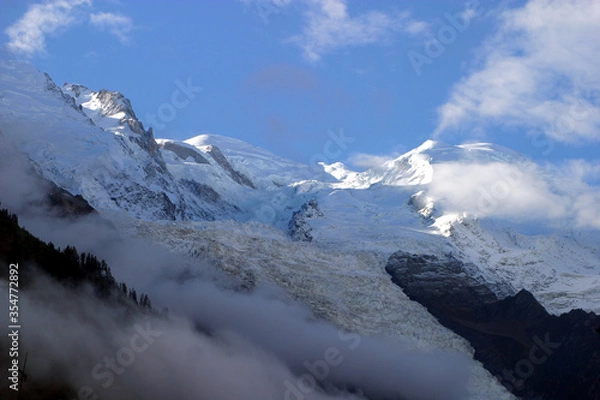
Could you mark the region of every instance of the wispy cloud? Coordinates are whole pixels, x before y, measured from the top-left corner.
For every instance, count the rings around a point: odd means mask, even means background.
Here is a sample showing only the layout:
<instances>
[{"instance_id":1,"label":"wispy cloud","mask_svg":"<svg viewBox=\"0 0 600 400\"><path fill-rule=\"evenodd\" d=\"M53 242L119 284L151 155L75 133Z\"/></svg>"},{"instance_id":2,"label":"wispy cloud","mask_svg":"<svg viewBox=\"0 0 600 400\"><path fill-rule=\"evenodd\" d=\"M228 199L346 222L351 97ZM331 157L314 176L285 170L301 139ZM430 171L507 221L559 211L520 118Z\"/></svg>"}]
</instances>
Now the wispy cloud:
<instances>
[{"instance_id":1,"label":"wispy cloud","mask_svg":"<svg viewBox=\"0 0 600 400\"><path fill-rule=\"evenodd\" d=\"M566 224L580 228L591 228L600 229L600 211L598 207L600 196L597 188L586 183L586 178L591 174L599 171L598 165L581 161L571 161L560 167L549 165L542 168L532 163L514 164L500 162L488 163L466 162L453 162L434 164L434 177L430 185L428 194L450 212L469 212L481 217L500 217L520 222L529 221L540 221L555 226Z\"/></svg>"},{"instance_id":2,"label":"wispy cloud","mask_svg":"<svg viewBox=\"0 0 600 400\"><path fill-rule=\"evenodd\" d=\"M10 37L6 47L12 52L27 57L31 57L39 53L43 53L46 48L46 36L66 28L75 23L77 19L75 14L78 7L86 5L91 5L91 0L57 0L39 4L35 4L31 5L23 17L6 29L5 33Z\"/></svg>"},{"instance_id":3,"label":"wispy cloud","mask_svg":"<svg viewBox=\"0 0 600 400\"><path fill-rule=\"evenodd\" d=\"M520 220L531 220L563 218L567 214L565 199L554 192L537 167L530 165L526 167L502 163L451 162L434 164L434 177L430 186L429 195L442 202L449 211L456 212L462 212L466 211L474 213L481 217L499 217Z\"/></svg>"},{"instance_id":4,"label":"wispy cloud","mask_svg":"<svg viewBox=\"0 0 600 400\"><path fill-rule=\"evenodd\" d=\"M380 43L390 40L394 34L401 32L409 34L417 34L426 30L428 25L424 22L413 19L408 12L394 13L387 13L379 11L371 11L355 16L350 16L346 0L309 0L308 9L305 14L306 22L303 32L290 38L290 42L297 44L303 51L304 57L311 62L319 61L323 54L342 48Z\"/></svg>"},{"instance_id":5,"label":"wispy cloud","mask_svg":"<svg viewBox=\"0 0 600 400\"><path fill-rule=\"evenodd\" d=\"M436 135L451 131L469 131L475 127L506 126L542 130L546 135L554 140L565 142L600 141L600 71L597 67L600 63L600 42L594 38L600 37L600 3L594 0L530 0L524 7L502 12L498 30L482 49L481 61L471 73L455 85L447 102L438 109L439 119Z\"/></svg>"},{"instance_id":6,"label":"wispy cloud","mask_svg":"<svg viewBox=\"0 0 600 400\"><path fill-rule=\"evenodd\" d=\"M5 46L10 52L29 58L46 52L46 40L49 35L56 35L63 32L75 24L82 23L87 20L84 6L92 6L92 0L55 0L31 5L23 16L13 24L8 27L5 31L9 39ZM101 12L89 14L89 24L93 27L108 32L116 37L123 44L130 44L130 39L129 35L134 28L132 19L117 13Z\"/></svg>"},{"instance_id":7,"label":"wispy cloud","mask_svg":"<svg viewBox=\"0 0 600 400\"><path fill-rule=\"evenodd\" d=\"M122 44L129 44L131 40L129 36L130 32L133 30L134 26L132 19L120 14L101 12L101 13L90 14L90 22L92 25L117 37Z\"/></svg>"},{"instance_id":8,"label":"wispy cloud","mask_svg":"<svg viewBox=\"0 0 600 400\"><path fill-rule=\"evenodd\" d=\"M564 164L559 167L562 171L566 171L570 177L574 178L575 181L581 181L585 182L594 181L600 183L600 160L591 161L580 159L574 159L570 160L567 160Z\"/></svg>"}]
</instances>

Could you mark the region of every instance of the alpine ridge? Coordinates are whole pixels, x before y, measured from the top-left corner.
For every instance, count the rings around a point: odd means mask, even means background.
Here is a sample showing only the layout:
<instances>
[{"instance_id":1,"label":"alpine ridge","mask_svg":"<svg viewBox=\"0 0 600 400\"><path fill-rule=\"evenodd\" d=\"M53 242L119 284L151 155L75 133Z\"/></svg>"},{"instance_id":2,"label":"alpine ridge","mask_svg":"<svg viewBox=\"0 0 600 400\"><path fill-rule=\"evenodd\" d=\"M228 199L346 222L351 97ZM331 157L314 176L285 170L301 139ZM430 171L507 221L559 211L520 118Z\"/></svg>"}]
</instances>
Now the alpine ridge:
<instances>
[{"instance_id":1,"label":"alpine ridge","mask_svg":"<svg viewBox=\"0 0 600 400\"><path fill-rule=\"evenodd\" d=\"M104 90L95 91L78 84L55 85L49 77L23 61L0 61L0 142L12 146L31 162L33 172L74 198L83 201L128 237L143 238L191 260L209 262L236 279L246 291L267 284L281 288L293 299L306 304L314 315L349 331L368 336L383 336L405 341L416 349L456 351L470 357L469 399L514 399L515 390L493 376L502 366L519 360L492 355L492 363L479 353L482 340L474 341L457 326L461 307L469 308L478 301L496 305L505 299L506 308L482 311L487 319L490 313L512 312L516 299L531 295L528 304L542 309L544 329L551 330L560 314L576 315L594 323L600 310L600 235L598 229L581 225L572 205L578 193L566 182L512 150L488 143L452 145L430 140L415 149L359 172L339 161L313 166L288 160L236 139L204 132L184 141L158 138L138 118L130 101L119 92ZM443 307L431 308L431 300L453 295L458 299L456 315ZM531 389L537 391L542 374L531 381ZM589 339L588 332L580 332L573 337ZM518 217L524 209L532 211L524 218ZM411 270L399 277L399 267Z\"/></svg>"}]
</instances>

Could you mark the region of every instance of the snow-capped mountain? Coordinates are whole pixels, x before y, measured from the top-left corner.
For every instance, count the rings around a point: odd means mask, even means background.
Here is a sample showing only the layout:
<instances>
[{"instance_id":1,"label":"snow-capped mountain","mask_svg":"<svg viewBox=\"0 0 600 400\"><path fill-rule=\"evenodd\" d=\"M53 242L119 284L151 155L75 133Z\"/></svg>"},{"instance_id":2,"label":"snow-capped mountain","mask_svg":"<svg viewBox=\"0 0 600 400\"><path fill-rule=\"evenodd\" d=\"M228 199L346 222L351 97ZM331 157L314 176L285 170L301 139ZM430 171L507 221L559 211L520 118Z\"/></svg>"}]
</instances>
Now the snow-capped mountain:
<instances>
[{"instance_id":1,"label":"snow-capped mountain","mask_svg":"<svg viewBox=\"0 0 600 400\"><path fill-rule=\"evenodd\" d=\"M558 314L579 308L600 313L600 236L595 229L579 230L574 223L556 227L544 220L544 214L568 218L564 198L571 188L518 153L492 144L449 145L429 140L416 149L365 171L354 171L339 162L316 168L285 159L236 139L204 133L184 141L154 138L151 128L146 129L123 94L105 90L95 91L74 83L56 86L48 76L22 62L0 61L0 139L12 143L29 158L40 175L72 194L81 196L123 232L150 239L180 254L212 262L250 288L261 282L271 282L285 289L292 297L307 304L315 314L349 330L367 335L382 335L409 340L415 348L453 349L472 356L473 350L467 341L440 324L425 308L408 298L384 271L388 258L397 251L453 257L463 263L466 275L501 299L526 289L551 313ZM469 385L471 399L508 399L513 397L477 362L472 362L473 377ZM530 219L518 220L513 206L524 202L538 205ZM544 232L531 233L531 226L545 226Z\"/></svg>"},{"instance_id":2,"label":"snow-capped mountain","mask_svg":"<svg viewBox=\"0 0 600 400\"><path fill-rule=\"evenodd\" d=\"M0 115L3 121L2 131L4 136L30 157L44 176L75 195L83 195L97 210L110 210L149 220L213 219L221 215L232 215L238 208L227 201L242 196L238 194L225 199L204 181L202 172L195 177L173 177L165 161L177 156L170 150L162 149L153 137L152 129L145 130L128 101L120 93L103 90L95 92L79 85L67 85L61 90L50 79L27 64L19 62L2 62L0 80L2 94ZM212 175L209 179L234 187L243 186L251 190L254 185L224 163L217 146L193 151L207 155L206 160Z\"/></svg>"},{"instance_id":3,"label":"snow-capped mountain","mask_svg":"<svg viewBox=\"0 0 600 400\"><path fill-rule=\"evenodd\" d=\"M476 266L476 273L500 295L505 296L523 289L531 291L550 312L559 314L577 308L596 312L600 311L599 262L600 252L598 230L579 228L565 217L561 226L552 225L544 219L563 203L575 204L579 191L571 189L563 179L547 172L518 153L496 145L484 143L453 146L429 140L414 150L366 171L349 173L346 167L337 162L336 170L344 169L346 173L339 181L331 184L300 183L296 186L316 195L325 218L311 220L312 235L317 242L330 244L338 247L379 249L388 255L394 248L407 248L418 253L451 253ZM532 202L531 218L515 217L512 207L520 207L523 203Z\"/></svg>"}]
</instances>

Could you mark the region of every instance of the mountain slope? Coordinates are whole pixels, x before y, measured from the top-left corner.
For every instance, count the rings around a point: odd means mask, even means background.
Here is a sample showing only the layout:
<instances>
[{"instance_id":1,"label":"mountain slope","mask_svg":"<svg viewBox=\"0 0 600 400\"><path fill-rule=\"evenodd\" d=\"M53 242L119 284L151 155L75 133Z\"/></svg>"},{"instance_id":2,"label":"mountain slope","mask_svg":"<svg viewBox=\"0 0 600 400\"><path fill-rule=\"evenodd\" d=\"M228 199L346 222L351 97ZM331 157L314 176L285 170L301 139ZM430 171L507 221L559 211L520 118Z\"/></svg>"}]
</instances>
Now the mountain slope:
<instances>
[{"instance_id":1,"label":"mountain slope","mask_svg":"<svg viewBox=\"0 0 600 400\"><path fill-rule=\"evenodd\" d=\"M210 189L200 191L196 184L176 180L168 170L161 150L154 138L151 129L146 130L136 117L129 101L119 93L106 91L94 92L80 85L65 85L64 91L57 87L50 78L26 63L3 60L0 64L0 115L3 135L15 144L19 150L27 154L43 176L75 195L82 195L96 209L122 213L149 220L213 219L220 215L234 213L238 210ZM223 169L219 166L212 169Z\"/></svg>"},{"instance_id":2,"label":"mountain slope","mask_svg":"<svg viewBox=\"0 0 600 400\"><path fill-rule=\"evenodd\" d=\"M94 91L75 83L58 88L51 79L25 63L0 61L0 133L28 157L42 176L65 191L80 196L127 235L148 239L186 257L207 261L239 279L247 290L273 283L310 307L314 314L351 331L405 340L418 349L452 349L471 356L474 351L466 341L440 324L425 308L409 299L384 271L388 259L399 250L422 255L451 256L465 265L464 276L499 299L509 298L525 288L551 313L558 314L579 308L600 313L600 236L596 229L579 230L571 203L578 192L563 180L511 150L487 143L454 146L433 141L366 171L353 171L340 162L318 167L293 162L236 139L204 133L187 140L155 139L151 128L146 130L123 94L106 90ZM469 386L471 399L512 397L475 361Z\"/></svg>"},{"instance_id":3,"label":"mountain slope","mask_svg":"<svg viewBox=\"0 0 600 400\"><path fill-rule=\"evenodd\" d=\"M533 236L519 233L521 226L515 226L507 213L508 223L496 224L492 229L480 225L478 217L506 212L500 204L493 208L485 197L455 199L444 181L452 184L453 172L489 171L492 182L513 183L505 199L491 199L498 203L505 203L532 180L525 174L540 169L513 151L489 144L451 146L429 140L418 148L369 171L355 173L338 164L316 172L313 168L286 160L235 139L204 134L186 141L154 140L151 129L145 130L133 111L130 102L119 93L106 91L95 92L80 85L67 85L61 90L46 76L24 63L4 61L0 66L2 133L32 159L43 176L74 195L81 195L97 210L121 213L144 220L208 220L233 218L242 221L254 220L287 230L292 214L314 197L323 211L323 217L306 222L316 242L328 245L376 250L388 255L402 246L425 252L452 252L479 267L478 274L505 296L523 288L533 292L551 312L563 312L576 307L597 311L600 298L597 282L599 249L594 244L597 232L572 233L572 228L554 231L553 236ZM546 185L556 188L547 195L551 201L561 187L561 183L545 175ZM552 211L553 204L540 203L539 209ZM475 177L479 189L487 183Z\"/></svg>"},{"instance_id":4,"label":"mountain slope","mask_svg":"<svg viewBox=\"0 0 600 400\"><path fill-rule=\"evenodd\" d=\"M600 312L600 245L599 230L578 227L568 212L558 218L559 226L549 219L559 206L566 208L575 202L579 192L571 190L561 177L552 175L517 153L492 144L476 144L453 146L428 140L420 147L379 166L360 173L347 174L335 184L296 183L297 191L316 197L325 217L310 221L314 241L351 249L376 249L388 255L399 249L409 249L415 253L434 254L450 253L474 266L472 273L487 283L501 298L527 288L551 313L561 313L577 308ZM520 216L524 211L528 216L524 218Z\"/></svg>"},{"instance_id":5,"label":"mountain slope","mask_svg":"<svg viewBox=\"0 0 600 400\"><path fill-rule=\"evenodd\" d=\"M413 255L402 251L392 254L386 265L386 270L410 298L420 302L446 326L468 339L475 349L475 358L483 363L510 391L524 399L552 399L557 398L600 399L600 392L597 388L600 371L600 335L594 330L600 326L600 316L578 310L557 317L549 315L530 293L524 290L501 301L485 286L473 279L465 278L466 265L451 256Z\"/></svg>"}]
</instances>

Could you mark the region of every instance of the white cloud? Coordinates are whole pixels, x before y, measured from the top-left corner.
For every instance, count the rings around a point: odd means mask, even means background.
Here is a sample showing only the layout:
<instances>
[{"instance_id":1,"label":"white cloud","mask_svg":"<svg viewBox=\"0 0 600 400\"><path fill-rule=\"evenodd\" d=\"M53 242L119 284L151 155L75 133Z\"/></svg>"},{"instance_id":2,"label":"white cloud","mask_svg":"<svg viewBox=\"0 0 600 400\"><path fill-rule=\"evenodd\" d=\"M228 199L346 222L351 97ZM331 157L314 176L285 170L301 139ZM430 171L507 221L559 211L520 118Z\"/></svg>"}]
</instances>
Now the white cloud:
<instances>
[{"instance_id":1,"label":"white cloud","mask_svg":"<svg viewBox=\"0 0 600 400\"><path fill-rule=\"evenodd\" d=\"M430 186L429 195L443 203L445 208L454 212L462 212L467 211L482 217L489 216L527 220L536 219L552 219L561 218L566 215L564 200L552 191L547 183L533 167L524 168L514 165L496 162L487 164L464 162L454 162L450 163L434 164L434 178Z\"/></svg>"},{"instance_id":2,"label":"white cloud","mask_svg":"<svg viewBox=\"0 0 600 400\"><path fill-rule=\"evenodd\" d=\"M45 52L47 36L63 31L74 24L84 21L84 15L79 13L83 6L88 6L92 5L92 0L55 0L31 5L23 17L8 27L5 31L9 38L6 48L13 53L19 54L29 58L37 54ZM128 35L134 26L130 18L118 14L101 12L101 13L90 14L89 21L92 26L107 31L118 38L121 43L128 44L130 40Z\"/></svg>"},{"instance_id":3,"label":"white cloud","mask_svg":"<svg viewBox=\"0 0 600 400\"><path fill-rule=\"evenodd\" d=\"M600 193L596 187L588 185L585 180L589 174L598 172L600 168L598 165L578 161L570 163L570 168L550 166L542 168L532 163L510 164L499 162L488 163L466 162L454 162L434 164L434 176L427 193L447 211L461 213L465 212L482 217L495 217L511 219L518 222L541 221L554 225L566 224L580 228L591 228L600 229Z\"/></svg>"},{"instance_id":4,"label":"white cloud","mask_svg":"<svg viewBox=\"0 0 600 400\"><path fill-rule=\"evenodd\" d=\"M102 12L101 13L90 14L90 23L94 26L104 31L104 30L117 37L122 44L130 44L130 39L129 34L134 28L133 22L131 18L119 14Z\"/></svg>"},{"instance_id":5,"label":"white cloud","mask_svg":"<svg viewBox=\"0 0 600 400\"><path fill-rule=\"evenodd\" d=\"M501 14L498 31L483 47L482 62L472 72L453 87L448 101L438 109L440 119L436 135L452 130L462 131L490 125L497 125L538 129L553 140L571 142L600 140L600 39L600 2L593 0L530 0L524 7L507 11Z\"/></svg>"},{"instance_id":6,"label":"white cloud","mask_svg":"<svg viewBox=\"0 0 600 400\"><path fill-rule=\"evenodd\" d=\"M298 45L303 51L305 58L312 62L319 61L324 54L343 47L366 45L384 42L392 38L394 34L401 32L415 35L422 32L428 27L426 23L413 19L408 12L388 14L378 11L370 11L353 17L348 14L347 0L309 0L306 15L306 24L301 34L291 37L289 41Z\"/></svg>"},{"instance_id":7,"label":"white cloud","mask_svg":"<svg viewBox=\"0 0 600 400\"><path fill-rule=\"evenodd\" d=\"M427 37L431 36L435 23L415 19L409 11L388 11L372 10L352 16L348 9L348 0L238 0L248 6L252 6L266 25L273 16L292 6L303 11L304 17L302 32L288 38L286 42L297 45L303 52L304 58L311 62L317 62L326 54L341 49L351 47L390 43L398 34ZM477 15L478 0L469 0L464 3L465 9L453 17L468 26L471 19ZM379 4L375 2L368 4Z\"/></svg>"},{"instance_id":8,"label":"white cloud","mask_svg":"<svg viewBox=\"0 0 600 400\"><path fill-rule=\"evenodd\" d=\"M24 16L5 30L5 33L9 36L9 41L6 46L10 51L27 57L31 57L38 53L44 52L46 47L46 36L66 28L76 22L76 11L79 6L91 4L91 0L56 0L40 4L35 4L30 6Z\"/></svg>"},{"instance_id":9,"label":"white cloud","mask_svg":"<svg viewBox=\"0 0 600 400\"><path fill-rule=\"evenodd\" d=\"M600 161L589 161L581 159L576 159L572 160L568 160L565 165L561 166L561 169L567 172L571 179L576 182L582 182L598 180L600 177Z\"/></svg>"},{"instance_id":10,"label":"white cloud","mask_svg":"<svg viewBox=\"0 0 600 400\"><path fill-rule=\"evenodd\" d=\"M600 207L598 206L600 203L600 193L598 192L589 191L578 195L575 199L574 208L576 211L576 221L578 226L592 228L600 229Z\"/></svg>"}]
</instances>

